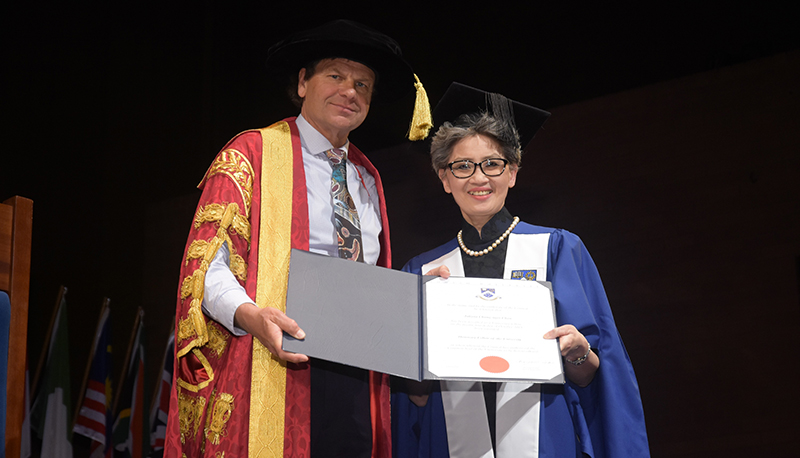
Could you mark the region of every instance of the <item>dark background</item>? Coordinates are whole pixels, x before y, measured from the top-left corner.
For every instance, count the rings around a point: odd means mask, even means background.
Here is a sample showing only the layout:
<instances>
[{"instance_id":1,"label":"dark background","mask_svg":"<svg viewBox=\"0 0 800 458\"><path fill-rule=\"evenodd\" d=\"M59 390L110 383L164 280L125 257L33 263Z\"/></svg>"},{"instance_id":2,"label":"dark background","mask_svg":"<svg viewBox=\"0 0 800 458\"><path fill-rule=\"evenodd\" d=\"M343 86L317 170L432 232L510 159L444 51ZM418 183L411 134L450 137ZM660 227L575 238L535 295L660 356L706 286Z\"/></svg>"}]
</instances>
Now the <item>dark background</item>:
<instances>
[{"instance_id":1,"label":"dark background","mask_svg":"<svg viewBox=\"0 0 800 458\"><path fill-rule=\"evenodd\" d=\"M770 89L770 68L758 63L798 49L800 38L793 7L747 3L629 5L568 2L514 7L416 4L397 6L301 3L297 9L272 2L233 5L207 1L181 4L16 4L2 15L4 147L0 176L0 199L19 194L35 201L29 332L29 366L37 364L59 285L68 286L73 395L76 399L102 299L110 297L118 377L138 305L145 309L148 391L155 382L174 307L180 258L198 195L195 187L221 145L241 130L265 126L297 111L263 72L267 47L289 33L336 18L356 19L397 39L434 104L454 80L550 110L555 113L529 151L520 178L527 181L510 193L509 208L529 222L567 228L582 236L598 265L639 378L654 456L750 456L768 442L775 457L798 446L792 415L798 403L781 404L778 392L798 376L795 362L798 308L798 259L797 140L777 142L769 166L731 169L730 158L744 163L772 152L761 149L760 113L747 122L726 114L741 108L751 89ZM787 256L792 289L776 295L789 316L771 315L755 330L723 313L733 294L725 289L717 304L706 295L686 293L680 311L693 311L692 319L663 322L663 305L657 300L688 279L695 286L712 268L707 259L724 259L743 283L752 279L763 266L735 259L739 240L721 235L716 254L695 262L690 278L679 268L641 277L646 269L674 262L675 250L646 251L685 227L734 227L742 222L736 215L717 225L708 211L726 199L744 196L731 182L764 183L764 170L778 172L770 206L754 200L761 212L746 230L759 232L757 221L776 220L781 238L766 249ZM396 266L455 235L457 210L440 188L422 156L406 150L404 139L414 95L403 101L372 109L367 121L350 138L376 162L386 184ZM784 81L787 98L769 99L777 120L792 120L772 128L797 138L797 73ZM680 138L709 146L670 162L668 148L661 157L649 154ZM683 193L705 204L688 212L664 196ZM665 229L663 211L684 215L683 225ZM756 368L742 364L742 358L757 361L762 350L776 363ZM757 347L737 354L743 335L760 335ZM668 190L664 195L642 192L642 176ZM747 81L712 100L718 82ZM707 395L726 380L737 380L741 388L723 390L724 396ZM691 248L718 232L688 232ZM685 129L693 113L711 113L692 125L694 138ZM749 149L732 158L720 153L745 143ZM669 106L681 94L697 97L689 105ZM415 222L419 214L436 217L422 229ZM769 298L751 309L764 310L776 301ZM748 437L745 452L731 437ZM753 389L752 383L767 379L778 382ZM641 133L627 139L617 133L634 129ZM695 142L712 130L716 140ZM628 156L632 142L644 148ZM764 229L763 238L775 240L773 231ZM738 395L755 403L751 411ZM724 326L734 332L710 332Z\"/></svg>"}]
</instances>

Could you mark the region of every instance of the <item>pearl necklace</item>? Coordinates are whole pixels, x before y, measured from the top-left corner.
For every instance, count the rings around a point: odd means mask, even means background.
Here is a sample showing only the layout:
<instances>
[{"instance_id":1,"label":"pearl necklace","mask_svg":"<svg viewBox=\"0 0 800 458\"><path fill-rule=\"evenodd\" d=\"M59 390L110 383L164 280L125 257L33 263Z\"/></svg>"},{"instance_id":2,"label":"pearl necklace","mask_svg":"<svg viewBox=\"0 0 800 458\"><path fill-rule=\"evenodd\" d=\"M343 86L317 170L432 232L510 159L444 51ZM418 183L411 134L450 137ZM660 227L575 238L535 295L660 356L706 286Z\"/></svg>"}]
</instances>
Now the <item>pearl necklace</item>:
<instances>
[{"instance_id":1,"label":"pearl necklace","mask_svg":"<svg viewBox=\"0 0 800 458\"><path fill-rule=\"evenodd\" d=\"M457 235L457 239L460 247L467 255L475 257L482 256L490 252L495 248L509 235L520 220L519 217L515 216L512 223L504 233L494 242L488 247L480 251L474 251L467 248L464 243L462 237L463 230L460 230Z\"/></svg>"}]
</instances>

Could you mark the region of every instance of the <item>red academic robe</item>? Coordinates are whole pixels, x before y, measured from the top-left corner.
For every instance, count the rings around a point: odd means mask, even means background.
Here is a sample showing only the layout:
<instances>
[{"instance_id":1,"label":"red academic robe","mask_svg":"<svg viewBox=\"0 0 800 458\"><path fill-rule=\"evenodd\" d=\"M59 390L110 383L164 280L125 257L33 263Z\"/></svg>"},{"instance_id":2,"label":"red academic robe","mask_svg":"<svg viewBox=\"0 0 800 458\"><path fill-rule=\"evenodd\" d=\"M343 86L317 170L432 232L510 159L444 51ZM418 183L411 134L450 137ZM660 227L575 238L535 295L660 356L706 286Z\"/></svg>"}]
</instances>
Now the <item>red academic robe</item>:
<instances>
[{"instance_id":1,"label":"red academic robe","mask_svg":"<svg viewBox=\"0 0 800 458\"><path fill-rule=\"evenodd\" d=\"M290 248L308 250L309 228L306 184L299 136L293 117L264 129L247 131L233 138L217 156L199 186L203 190L187 243L182 268L176 320L176 368L174 375L164 456L171 458L206 456L251 457L264 456L308 457L310 448L310 372L308 364L289 364L275 360L261 344L249 335L236 337L201 312L204 276L219 247L227 240L231 253L231 270L259 306L273 306L283 310ZM370 373L370 396L374 458L389 458L391 454L389 383L387 374ZM365 168L375 178L382 219L380 266L390 267L389 233L382 184L376 169L358 149L351 144L348 155L350 161Z\"/></svg>"}]
</instances>

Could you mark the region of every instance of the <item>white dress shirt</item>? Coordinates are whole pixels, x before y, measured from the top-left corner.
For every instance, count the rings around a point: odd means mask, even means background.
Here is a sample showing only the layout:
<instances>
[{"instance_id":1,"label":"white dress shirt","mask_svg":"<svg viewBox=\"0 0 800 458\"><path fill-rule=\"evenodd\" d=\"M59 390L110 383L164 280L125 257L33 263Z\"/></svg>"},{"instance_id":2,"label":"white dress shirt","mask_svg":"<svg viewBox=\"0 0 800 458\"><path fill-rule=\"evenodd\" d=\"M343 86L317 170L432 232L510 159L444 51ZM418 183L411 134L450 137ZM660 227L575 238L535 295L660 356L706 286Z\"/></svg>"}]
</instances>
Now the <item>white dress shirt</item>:
<instances>
[{"instance_id":1,"label":"white dress shirt","mask_svg":"<svg viewBox=\"0 0 800 458\"><path fill-rule=\"evenodd\" d=\"M306 179L309 217L309 251L330 256L339 256L331 191L332 166L324 152L332 148L330 142L300 115L296 121L300 136L303 161ZM246 335L245 331L233 325L235 311L242 303L255 303L236 279L230 270L230 252L226 242L219 250L211 264L205 278L205 290L202 308L205 314L221 324L235 335ZM374 178L364 168L347 162L347 187L355 204L360 219L365 263L375 265L381 251L379 235L382 229L379 201ZM342 149L349 150L349 140Z\"/></svg>"}]
</instances>

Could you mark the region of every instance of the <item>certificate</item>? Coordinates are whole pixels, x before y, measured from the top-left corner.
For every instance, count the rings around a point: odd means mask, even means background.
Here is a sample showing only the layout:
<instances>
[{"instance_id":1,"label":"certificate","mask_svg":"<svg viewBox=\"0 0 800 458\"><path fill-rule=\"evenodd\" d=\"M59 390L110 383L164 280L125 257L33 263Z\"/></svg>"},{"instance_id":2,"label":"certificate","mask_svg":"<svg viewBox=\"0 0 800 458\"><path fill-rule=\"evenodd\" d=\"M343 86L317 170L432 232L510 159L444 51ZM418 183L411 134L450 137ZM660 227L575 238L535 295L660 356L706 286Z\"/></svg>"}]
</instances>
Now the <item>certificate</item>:
<instances>
[{"instance_id":1,"label":"certificate","mask_svg":"<svg viewBox=\"0 0 800 458\"><path fill-rule=\"evenodd\" d=\"M547 331L555 327L553 297L548 283L520 280L511 280L422 276L292 249L286 301L286 314L295 320L306 333L306 339L298 340L284 334L283 349L317 358L415 380L432 379L459 380L515 381L546 383L564 383L563 368L557 341L541 338Z\"/></svg>"},{"instance_id":2,"label":"certificate","mask_svg":"<svg viewBox=\"0 0 800 458\"><path fill-rule=\"evenodd\" d=\"M452 277L448 280L437 278L425 284L426 313L425 317L427 364L427 371L439 379L480 379L555 380L563 373L558 341L542 339L543 334L555 327L551 290L544 284L531 281Z\"/></svg>"}]
</instances>

